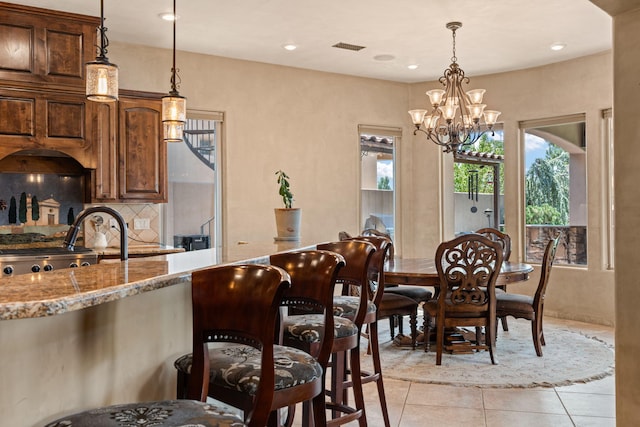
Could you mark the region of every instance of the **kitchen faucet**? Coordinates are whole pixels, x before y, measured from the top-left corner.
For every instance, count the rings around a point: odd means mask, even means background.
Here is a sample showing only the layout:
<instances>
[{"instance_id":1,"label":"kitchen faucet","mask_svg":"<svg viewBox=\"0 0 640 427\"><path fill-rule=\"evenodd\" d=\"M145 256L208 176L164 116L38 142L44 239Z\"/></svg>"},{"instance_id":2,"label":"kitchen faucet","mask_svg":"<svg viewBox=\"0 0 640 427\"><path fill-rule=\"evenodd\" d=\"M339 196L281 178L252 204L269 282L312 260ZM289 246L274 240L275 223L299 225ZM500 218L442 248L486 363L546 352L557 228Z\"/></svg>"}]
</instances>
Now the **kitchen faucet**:
<instances>
[{"instance_id":1,"label":"kitchen faucet","mask_svg":"<svg viewBox=\"0 0 640 427\"><path fill-rule=\"evenodd\" d=\"M63 247L67 248L68 250L73 251L79 230L79 227L83 220L89 215L99 212L109 214L118 222L120 229L120 258L123 262L128 259L128 249L127 226L126 222L119 212L107 206L93 206L95 207L90 207L80 212L70 227L64 240Z\"/></svg>"}]
</instances>

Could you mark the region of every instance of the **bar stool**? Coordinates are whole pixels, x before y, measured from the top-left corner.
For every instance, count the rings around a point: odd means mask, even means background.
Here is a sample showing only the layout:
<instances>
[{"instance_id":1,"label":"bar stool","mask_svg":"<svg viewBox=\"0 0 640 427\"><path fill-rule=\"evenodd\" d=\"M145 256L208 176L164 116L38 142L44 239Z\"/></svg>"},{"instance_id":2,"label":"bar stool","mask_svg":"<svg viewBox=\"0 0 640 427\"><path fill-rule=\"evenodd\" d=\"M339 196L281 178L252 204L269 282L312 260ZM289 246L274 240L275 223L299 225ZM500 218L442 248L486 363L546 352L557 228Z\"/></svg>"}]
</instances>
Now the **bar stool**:
<instances>
[{"instance_id":1,"label":"bar stool","mask_svg":"<svg viewBox=\"0 0 640 427\"><path fill-rule=\"evenodd\" d=\"M314 356L323 369L323 376L325 376L328 363L334 344L334 336L338 340L350 335L354 344L358 331L354 324L347 319L336 318L334 324L333 307L333 292L338 271L345 266L344 258L335 252L312 250L276 254L270 256L270 263L287 271L291 279L291 288L285 292L281 305L288 309L281 322L281 338L284 345L299 348ZM303 426L326 426L326 406L324 393L320 393L313 401L313 420L308 402L303 402Z\"/></svg>"},{"instance_id":2,"label":"bar stool","mask_svg":"<svg viewBox=\"0 0 640 427\"><path fill-rule=\"evenodd\" d=\"M375 307L375 316L366 316L364 322L368 329L368 354L371 354L373 361L373 372L361 371L363 385L372 382L376 383L383 419L386 427L390 425L381 365L379 348L378 325L378 319L397 313L408 313L411 317L412 341L413 349L415 347L417 332L416 324L417 304L414 300L398 295L386 294L384 283L384 267L386 259L393 250L392 240L387 236L377 235L356 236L350 240L364 241L373 245L376 250L369 263L367 275L368 284L366 288L369 294L369 298Z\"/></svg>"},{"instance_id":3,"label":"bar stool","mask_svg":"<svg viewBox=\"0 0 640 427\"><path fill-rule=\"evenodd\" d=\"M334 315L351 320L355 325L358 332L355 338L355 347L341 348L335 343L341 341L335 338L331 364L331 387L328 393L332 404L326 406L331 407L334 419L338 418L337 413L349 414L361 411L362 415L358 419L359 425L363 427L367 425L366 414L362 386L363 377L361 372L360 349L360 338L364 324L375 320L376 314L375 304L370 299L367 276L369 265L375 251L374 245L368 242L357 240L347 240L316 245L319 250L327 250L338 253L343 256L347 265L338 272L337 283L342 286L341 295L333 297ZM353 388L355 408L348 405L348 388Z\"/></svg>"},{"instance_id":4,"label":"bar stool","mask_svg":"<svg viewBox=\"0 0 640 427\"><path fill-rule=\"evenodd\" d=\"M207 427L242 427L246 425L238 415L230 413L219 405L190 400L169 400L153 402L122 404L89 410L66 416L45 425L45 427L113 427L154 425L172 427L183 427L189 425Z\"/></svg>"},{"instance_id":5,"label":"bar stool","mask_svg":"<svg viewBox=\"0 0 640 427\"><path fill-rule=\"evenodd\" d=\"M283 295L290 286L288 274L276 266L254 265L226 265L192 272L193 333L193 352L177 359L174 364L178 372L178 397L204 401L208 396L243 410L246 424L250 427L262 427L266 425L275 425L279 409L312 399L323 392L323 369L313 356L298 349L274 344L279 308Z\"/></svg>"}]
</instances>

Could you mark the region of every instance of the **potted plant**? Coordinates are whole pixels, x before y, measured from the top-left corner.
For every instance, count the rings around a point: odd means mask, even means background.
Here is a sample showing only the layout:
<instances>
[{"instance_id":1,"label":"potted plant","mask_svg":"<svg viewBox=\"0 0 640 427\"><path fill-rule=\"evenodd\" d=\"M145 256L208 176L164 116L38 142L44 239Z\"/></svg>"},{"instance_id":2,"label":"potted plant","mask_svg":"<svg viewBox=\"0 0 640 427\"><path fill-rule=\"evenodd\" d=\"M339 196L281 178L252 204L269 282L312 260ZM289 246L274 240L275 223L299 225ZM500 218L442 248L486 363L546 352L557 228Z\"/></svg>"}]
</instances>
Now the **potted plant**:
<instances>
[{"instance_id":1,"label":"potted plant","mask_svg":"<svg viewBox=\"0 0 640 427\"><path fill-rule=\"evenodd\" d=\"M284 208L275 208L275 215L277 231L277 236L274 240L294 241L300 239L300 232L301 212L299 208L292 208L293 196L290 189L289 176L283 171L279 169L276 173L278 187L279 185L278 193L282 198Z\"/></svg>"}]
</instances>

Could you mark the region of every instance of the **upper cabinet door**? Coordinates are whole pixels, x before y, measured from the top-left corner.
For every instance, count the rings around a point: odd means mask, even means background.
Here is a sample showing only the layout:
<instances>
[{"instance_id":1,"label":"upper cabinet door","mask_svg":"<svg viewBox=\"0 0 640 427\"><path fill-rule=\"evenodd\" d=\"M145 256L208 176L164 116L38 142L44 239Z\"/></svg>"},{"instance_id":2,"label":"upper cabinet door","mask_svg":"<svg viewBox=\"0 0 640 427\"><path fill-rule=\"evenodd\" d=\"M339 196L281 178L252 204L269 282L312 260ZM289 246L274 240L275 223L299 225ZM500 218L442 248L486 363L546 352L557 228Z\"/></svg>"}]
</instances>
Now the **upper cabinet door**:
<instances>
[{"instance_id":1,"label":"upper cabinet door","mask_svg":"<svg viewBox=\"0 0 640 427\"><path fill-rule=\"evenodd\" d=\"M10 81L23 83L27 82L45 85L50 88L54 85L81 87L85 85L85 62L93 60L96 55L96 30L99 24L99 18L4 3L0 7L0 79Z\"/></svg>"},{"instance_id":2,"label":"upper cabinet door","mask_svg":"<svg viewBox=\"0 0 640 427\"><path fill-rule=\"evenodd\" d=\"M119 159L118 170L120 198L128 201L155 202L167 202L166 194L167 178L166 176L167 149L162 137L161 104L160 99L140 99L121 97L118 103L119 117Z\"/></svg>"},{"instance_id":3,"label":"upper cabinet door","mask_svg":"<svg viewBox=\"0 0 640 427\"><path fill-rule=\"evenodd\" d=\"M95 168L95 158L90 136L90 124L87 120L87 102L83 94L63 93L55 93L44 90L13 90L0 87L0 158L19 151L33 149L45 149L63 152L74 158L85 168Z\"/></svg>"}]
</instances>

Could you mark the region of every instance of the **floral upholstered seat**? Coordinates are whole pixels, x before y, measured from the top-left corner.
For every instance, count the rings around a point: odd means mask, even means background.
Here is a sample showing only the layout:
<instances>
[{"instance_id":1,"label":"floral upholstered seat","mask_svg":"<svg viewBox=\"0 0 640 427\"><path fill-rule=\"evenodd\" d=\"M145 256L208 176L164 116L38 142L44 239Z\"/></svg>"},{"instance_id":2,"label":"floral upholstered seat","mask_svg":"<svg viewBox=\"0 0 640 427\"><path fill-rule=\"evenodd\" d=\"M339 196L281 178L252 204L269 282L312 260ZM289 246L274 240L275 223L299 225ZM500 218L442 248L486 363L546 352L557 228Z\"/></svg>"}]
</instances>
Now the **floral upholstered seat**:
<instances>
[{"instance_id":1,"label":"floral upholstered seat","mask_svg":"<svg viewBox=\"0 0 640 427\"><path fill-rule=\"evenodd\" d=\"M337 316L350 319L354 319L358 310L359 305L360 301L360 297L356 296L342 295L334 296L333 303L334 304L333 309L334 315ZM375 313L376 309L375 305L372 301L368 301L367 308L367 314Z\"/></svg>"},{"instance_id":2,"label":"floral upholstered seat","mask_svg":"<svg viewBox=\"0 0 640 427\"><path fill-rule=\"evenodd\" d=\"M324 315L318 314L310 314L306 315L298 315L288 316L283 322L283 326L285 339L292 339L308 343L319 342L324 335ZM334 338L341 338L358 334L358 327L350 320L343 317L334 316Z\"/></svg>"},{"instance_id":3,"label":"floral upholstered seat","mask_svg":"<svg viewBox=\"0 0 640 427\"><path fill-rule=\"evenodd\" d=\"M154 402L122 404L89 410L63 417L46 425L45 427L122 427L137 426L176 427L244 427L245 425L240 416L229 412L222 407L214 404L188 400L169 400Z\"/></svg>"},{"instance_id":4,"label":"floral upholstered seat","mask_svg":"<svg viewBox=\"0 0 640 427\"><path fill-rule=\"evenodd\" d=\"M213 348L209 349L210 367L210 381L217 386L231 389L252 395L256 394L261 375L261 351L251 346L235 345L228 345L220 348ZM313 357L301 350L284 346L274 345L275 381L275 390L280 390L311 382L322 377L322 368ZM188 353L176 360L174 365L178 371L187 374L191 374L192 354Z\"/></svg>"}]
</instances>

